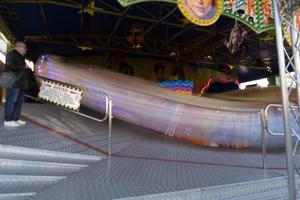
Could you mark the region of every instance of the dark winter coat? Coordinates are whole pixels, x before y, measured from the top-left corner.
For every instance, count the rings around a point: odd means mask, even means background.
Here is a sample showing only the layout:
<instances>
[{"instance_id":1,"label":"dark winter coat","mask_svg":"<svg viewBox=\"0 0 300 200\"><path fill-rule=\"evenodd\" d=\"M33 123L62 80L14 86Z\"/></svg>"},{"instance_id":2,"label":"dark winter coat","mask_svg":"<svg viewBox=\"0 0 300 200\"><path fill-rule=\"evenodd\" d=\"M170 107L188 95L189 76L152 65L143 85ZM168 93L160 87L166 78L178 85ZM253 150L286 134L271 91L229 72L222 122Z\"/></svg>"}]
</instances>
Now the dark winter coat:
<instances>
[{"instance_id":1,"label":"dark winter coat","mask_svg":"<svg viewBox=\"0 0 300 200\"><path fill-rule=\"evenodd\" d=\"M15 83L14 86L14 88L20 88L25 90L29 90L33 89L29 87L36 83L32 83L32 74L31 70L26 68L25 57L16 50L13 50L8 53L7 52L6 58L5 71L9 71L13 72L18 79Z\"/></svg>"}]
</instances>

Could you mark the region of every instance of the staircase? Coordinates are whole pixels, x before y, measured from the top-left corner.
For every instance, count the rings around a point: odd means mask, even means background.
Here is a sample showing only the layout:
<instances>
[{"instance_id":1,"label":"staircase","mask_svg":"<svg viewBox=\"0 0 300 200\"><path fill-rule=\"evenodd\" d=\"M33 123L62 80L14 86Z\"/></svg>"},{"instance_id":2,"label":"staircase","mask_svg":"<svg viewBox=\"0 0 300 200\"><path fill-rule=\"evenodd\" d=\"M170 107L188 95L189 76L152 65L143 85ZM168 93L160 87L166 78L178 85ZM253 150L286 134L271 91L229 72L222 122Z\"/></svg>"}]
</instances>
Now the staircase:
<instances>
[{"instance_id":1,"label":"staircase","mask_svg":"<svg viewBox=\"0 0 300 200\"><path fill-rule=\"evenodd\" d=\"M85 168L90 164L101 160L103 157L83 155L77 154L35 149L4 145L0 145L0 200L23 200L35 195L38 192L64 179L68 176Z\"/></svg>"}]
</instances>

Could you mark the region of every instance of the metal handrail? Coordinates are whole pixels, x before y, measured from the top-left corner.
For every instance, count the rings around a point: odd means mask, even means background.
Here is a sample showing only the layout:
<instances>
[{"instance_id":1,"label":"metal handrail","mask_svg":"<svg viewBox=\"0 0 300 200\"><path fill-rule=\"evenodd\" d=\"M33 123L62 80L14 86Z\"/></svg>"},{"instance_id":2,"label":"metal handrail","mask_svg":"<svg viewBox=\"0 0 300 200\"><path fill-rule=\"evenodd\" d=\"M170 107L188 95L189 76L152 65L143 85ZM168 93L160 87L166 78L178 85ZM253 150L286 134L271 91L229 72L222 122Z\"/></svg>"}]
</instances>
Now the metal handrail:
<instances>
[{"instance_id":1,"label":"metal handrail","mask_svg":"<svg viewBox=\"0 0 300 200\"><path fill-rule=\"evenodd\" d=\"M266 122L264 112L262 109L260 112L261 129L261 139L262 155L262 161L263 169L266 169L267 168L266 159L266 142L265 138Z\"/></svg>"},{"instance_id":2,"label":"metal handrail","mask_svg":"<svg viewBox=\"0 0 300 200\"><path fill-rule=\"evenodd\" d=\"M101 119L95 118L84 114L76 111L71 110L64 108L64 109L77 114L94 120L99 122L103 122L104 121L108 118L109 114L109 99L107 94L103 92L95 90L92 89L79 86L67 83L55 80L51 80L51 79L40 76L36 76L37 78L41 78L47 80L52 81L63 84L83 90L89 92L104 96L105 98L106 105L105 108L105 116Z\"/></svg>"},{"instance_id":3,"label":"metal handrail","mask_svg":"<svg viewBox=\"0 0 300 200\"><path fill-rule=\"evenodd\" d=\"M110 157L111 155L111 147L112 119L113 119L112 112L112 107L113 105L112 100L110 100L107 94L103 92L87 88L78 86L72 84L66 83L60 81L54 80L49 79L44 77L36 76L39 79L43 79L59 83L63 84L80 89L84 91L85 91L97 94L97 95L101 95L105 97L105 116L102 118L101 119L90 116L82 113L78 111L71 110L63 107L59 107L62 108L62 109L76 114L93 120L99 122L103 122L107 119L109 120L108 135L109 135L108 140L109 144L108 145L108 153ZM26 95L26 97L45 103L50 103L29 95Z\"/></svg>"},{"instance_id":4,"label":"metal handrail","mask_svg":"<svg viewBox=\"0 0 300 200\"><path fill-rule=\"evenodd\" d=\"M266 163L266 145L265 134L266 130L271 136L284 136L284 133L279 132L275 132L269 129L267 117L268 115L268 110L272 107L282 108L284 106L281 104L270 104L265 107L265 108L261 110L260 114L261 128L261 136L262 142L261 140L262 148L262 156L263 168L265 169L267 168ZM294 133L295 131L291 128L292 129L291 134L291 136L293 136L297 138L297 142L296 143L293 151L293 155L295 155L299 141L300 140L299 135L298 135ZM290 109L298 109L298 106L290 106Z\"/></svg>"},{"instance_id":5,"label":"metal handrail","mask_svg":"<svg viewBox=\"0 0 300 200\"><path fill-rule=\"evenodd\" d=\"M269 134L273 136L284 136L284 133L282 132L275 132L271 130L270 129L267 122L268 122L267 118L268 114L268 110L272 107L282 108L283 107L282 104L271 104L267 105L263 110L264 110L265 124L266 122L265 127L266 129ZM298 109L298 106L290 106L290 109ZM293 136L297 136L293 133L291 135Z\"/></svg>"}]
</instances>

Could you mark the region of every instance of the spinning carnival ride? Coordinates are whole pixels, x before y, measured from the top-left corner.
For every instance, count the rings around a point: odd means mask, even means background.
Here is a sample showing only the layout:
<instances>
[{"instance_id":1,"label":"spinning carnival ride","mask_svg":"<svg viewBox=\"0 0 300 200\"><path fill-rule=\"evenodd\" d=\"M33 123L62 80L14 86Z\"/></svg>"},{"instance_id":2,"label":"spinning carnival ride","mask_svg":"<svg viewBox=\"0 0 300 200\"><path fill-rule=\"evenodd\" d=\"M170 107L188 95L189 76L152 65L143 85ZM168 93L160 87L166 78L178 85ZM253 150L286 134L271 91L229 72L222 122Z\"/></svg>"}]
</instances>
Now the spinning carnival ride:
<instances>
[{"instance_id":1,"label":"spinning carnival ride","mask_svg":"<svg viewBox=\"0 0 300 200\"><path fill-rule=\"evenodd\" d=\"M35 66L37 75L50 79L99 91L106 93L113 102L113 116L130 123L145 127L167 136L204 146L224 147L235 148L255 147L260 145L261 141L260 110L270 103L280 103L280 88L254 89L217 95L214 98L180 94L175 92L158 87L156 83L102 69L98 66L78 64L69 59L53 56L48 56L39 60ZM87 106L93 109L103 111L105 106L105 100L94 94L88 93L83 94L82 103ZM281 110L271 110L268 114L268 122L269 126L278 131L282 130ZM267 137L267 142L269 146L282 146L284 137L277 137ZM247 94L252 96L247 98Z\"/></svg>"}]
</instances>

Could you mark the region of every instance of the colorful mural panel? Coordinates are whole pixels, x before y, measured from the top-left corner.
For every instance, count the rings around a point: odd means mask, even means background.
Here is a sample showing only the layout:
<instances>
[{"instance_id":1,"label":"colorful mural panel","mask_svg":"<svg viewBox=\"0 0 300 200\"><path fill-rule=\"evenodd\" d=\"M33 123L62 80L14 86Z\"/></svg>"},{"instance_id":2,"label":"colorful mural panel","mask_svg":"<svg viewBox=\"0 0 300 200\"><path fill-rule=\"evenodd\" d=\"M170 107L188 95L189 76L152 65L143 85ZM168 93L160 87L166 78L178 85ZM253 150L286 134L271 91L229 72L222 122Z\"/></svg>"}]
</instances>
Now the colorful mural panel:
<instances>
[{"instance_id":1,"label":"colorful mural panel","mask_svg":"<svg viewBox=\"0 0 300 200\"><path fill-rule=\"evenodd\" d=\"M272 1L270 0L224 0L224 8L223 15L227 16L232 17L245 24L258 34L267 30L274 29L274 23L272 7Z\"/></svg>"},{"instance_id":2,"label":"colorful mural panel","mask_svg":"<svg viewBox=\"0 0 300 200\"><path fill-rule=\"evenodd\" d=\"M274 24L274 20L272 6L272 0L206 0L211 2L215 2L219 5L223 6L216 9L221 9L220 14L233 18L241 22L246 25L250 28L257 33L261 33L268 30L275 28ZM185 2L189 1L190 2L200 2L195 0L134 0L118 0L122 6L126 6L137 3L146 2L150 2L157 1L173 3L178 5L180 9L187 18L191 21L199 25L206 26L214 23L219 17L218 15L213 15L215 17L204 20L200 19L193 15L186 9L184 7ZM218 14L218 12L215 13Z\"/></svg>"}]
</instances>

